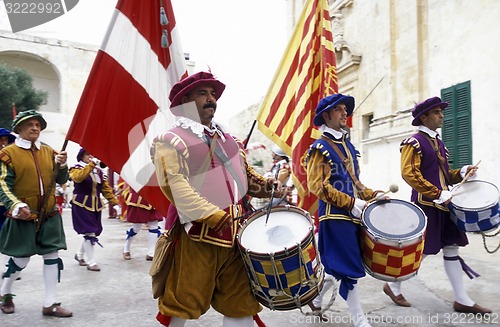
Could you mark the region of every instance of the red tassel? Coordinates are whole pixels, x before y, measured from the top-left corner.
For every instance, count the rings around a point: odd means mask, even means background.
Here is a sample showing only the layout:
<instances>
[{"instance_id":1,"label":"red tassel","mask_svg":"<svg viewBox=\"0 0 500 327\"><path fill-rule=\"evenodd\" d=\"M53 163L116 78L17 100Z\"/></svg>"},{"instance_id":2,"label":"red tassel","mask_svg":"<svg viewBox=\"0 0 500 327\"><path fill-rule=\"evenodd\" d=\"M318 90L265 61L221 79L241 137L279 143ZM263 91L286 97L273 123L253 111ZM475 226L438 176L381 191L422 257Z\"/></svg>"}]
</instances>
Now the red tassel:
<instances>
[{"instance_id":1,"label":"red tassel","mask_svg":"<svg viewBox=\"0 0 500 327\"><path fill-rule=\"evenodd\" d=\"M258 314L257 314L253 316L253 320L254 320L258 327L266 327L266 326L259 316Z\"/></svg>"},{"instance_id":2,"label":"red tassel","mask_svg":"<svg viewBox=\"0 0 500 327\"><path fill-rule=\"evenodd\" d=\"M156 317L156 318L161 324L165 326L170 326L171 316L167 316L162 314L163 313L159 312L158 313Z\"/></svg>"}]
</instances>

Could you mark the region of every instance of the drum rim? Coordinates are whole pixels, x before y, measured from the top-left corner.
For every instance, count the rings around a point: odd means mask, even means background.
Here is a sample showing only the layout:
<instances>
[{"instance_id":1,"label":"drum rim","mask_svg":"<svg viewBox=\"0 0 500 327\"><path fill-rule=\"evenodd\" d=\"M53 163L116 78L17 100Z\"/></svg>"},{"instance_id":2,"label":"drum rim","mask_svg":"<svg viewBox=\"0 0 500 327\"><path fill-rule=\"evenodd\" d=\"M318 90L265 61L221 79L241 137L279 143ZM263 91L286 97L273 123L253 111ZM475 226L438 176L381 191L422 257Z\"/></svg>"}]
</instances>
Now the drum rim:
<instances>
[{"instance_id":1,"label":"drum rim","mask_svg":"<svg viewBox=\"0 0 500 327\"><path fill-rule=\"evenodd\" d=\"M271 212L276 211L289 211L298 213L302 213L304 218L308 220L311 224L309 231L305 236L305 237L298 242L293 246L279 251L273 252L261 252L253 251L245 246L241 242L241 237L244 231L249 224L254 220L263 215L258 215L259 213L266 214L268 208L264 208L256 211L250 216L241 223L236 235L236 241L241 251L254 256L268 256L272 253L275 258L280 258L284 255L285 257L289 255L294 251L297 251L299 245L308 244L312 238L315 243L314 236L314 225L313 221L309 212L299 207L294 206L290 205L279 205L271 207Z\"/></svg>"},{"instance_id":2,"label":"drum rim","mask_svg":"<svg viewBox=\"0 0 500 327\"><path fill-rule=\"evenodd\" d=\"M483 211L488 210L499 204L500 196L500 189L494 184L490 182L482 180L470 180L472 181L467 181L463 183L464 185L470 183L476 183L478 182L488 184L494 187L497 191L497 193L498 197L496 202L483 207L475 208L472 209L470 208L460 206L453 203L453 196L449 205L450 206L456 210L472 212L479 212ZM458 184L451 189L452 196L454 190L460 186Z\"/></svg>"},{"instance_id":3,"label":"drum rim","mask_svg":"<svg viewBox=\"0 0 500 327\"><path fill-rule=\"evenodd\" d=\"M427 225L427 217L424 212L420 207L413 203L408 201L397 199L389 199L391 200L378 201L370 203L365 209L362 214L362 223L365 228L367 232L375 238L387 238L391 240L395 240L396 239L402 242L410 241L420 237L425 234L426 229ZM413 209L417 212L419 217L424 218L419 223L417 227L412 231L417 231L417 233L409 235L409 233L398 235L389 234L381 232L380 229L376 228L373 224L369 223L367 225L367 215L376 205L380 205L381 202L386 203L394 202L404 204L404 205Z\"/></svg>"}]
</instances>

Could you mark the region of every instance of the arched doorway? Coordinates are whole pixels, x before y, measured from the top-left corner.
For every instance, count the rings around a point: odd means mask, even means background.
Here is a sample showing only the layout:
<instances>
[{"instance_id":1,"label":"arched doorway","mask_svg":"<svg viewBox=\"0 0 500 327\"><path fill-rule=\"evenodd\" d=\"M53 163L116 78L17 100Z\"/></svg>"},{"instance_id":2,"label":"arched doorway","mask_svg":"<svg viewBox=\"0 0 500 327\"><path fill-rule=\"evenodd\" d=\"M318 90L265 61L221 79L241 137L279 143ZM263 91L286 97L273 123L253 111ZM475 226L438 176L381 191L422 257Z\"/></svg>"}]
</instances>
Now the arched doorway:
<instances>
[{"instance_id":1,"label":"arched doorway","mask_svg":"<svg viewBox=\"0 0 500 327\"><path fill-rule=\"evenodd\" d=\"M47 104L40 107L40 111L61 113L60 80L60 74L54 65L50 62L42 57L31 53L20 51L2 51L0 54L0 61L11 67L16 67L27 71L33 78L33 88L48 92Z\"/></svg>"}]
</instances>

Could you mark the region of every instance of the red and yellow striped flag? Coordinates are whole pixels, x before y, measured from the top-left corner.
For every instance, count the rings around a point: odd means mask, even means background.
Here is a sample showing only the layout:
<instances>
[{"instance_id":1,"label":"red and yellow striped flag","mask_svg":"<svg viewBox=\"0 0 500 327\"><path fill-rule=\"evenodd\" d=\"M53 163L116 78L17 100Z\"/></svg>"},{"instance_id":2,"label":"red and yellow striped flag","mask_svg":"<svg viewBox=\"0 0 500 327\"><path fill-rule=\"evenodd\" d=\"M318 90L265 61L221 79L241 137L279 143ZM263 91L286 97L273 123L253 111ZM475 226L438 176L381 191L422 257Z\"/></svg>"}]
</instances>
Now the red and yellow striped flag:
<instances>
[{"instance_id":1,"label":"red and yellow striped flag","mask_svg":"<svg viewBox=\"0 0 500 327\"><path fill-rule=\"evenodd\" d=\"M313 121L315 109L320 100L325 96L338 93L337 74L333 40L329 10L328 0L308 0L305 5L273 81L263 102L257 118L259 130L285 151L292 159L293 179L299 195L299 206L314 214L317 208L317 198L308 192L304 158L310 144L320 136L320 132L313 126Z\"/></svg>"}]
</instances>

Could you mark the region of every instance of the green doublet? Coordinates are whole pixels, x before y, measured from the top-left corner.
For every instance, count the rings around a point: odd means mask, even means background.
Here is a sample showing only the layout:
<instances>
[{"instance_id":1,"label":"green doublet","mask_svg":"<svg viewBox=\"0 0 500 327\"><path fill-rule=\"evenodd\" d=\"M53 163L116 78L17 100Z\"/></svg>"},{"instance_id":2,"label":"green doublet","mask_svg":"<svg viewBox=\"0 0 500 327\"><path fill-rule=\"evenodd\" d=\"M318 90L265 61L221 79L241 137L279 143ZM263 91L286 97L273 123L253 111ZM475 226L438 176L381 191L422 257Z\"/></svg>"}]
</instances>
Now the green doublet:
<instances>
[{"instance_id":1,"label":"green doublet","mask_svg":"<svg viewBox=\"0 0 500 327\"><path fill-rule=\"evenodd\" d=\"M39 149L24 149L12 144L0 151L0 199L7 208L10 216L15 205L21 202L28 204L32 213L31 220L27 221L9 218L5 222L0 233L0 252L6 255L17 257L29 257L35 254L44 255L62 249L66 249L66 242L61 215L54 209L55 203L55 188L47 190L54 167L54 159L55 153L53 149L43 143ZM38 219L38 212L41 206L40 181L43 181L45 193L50 194L47 207L48 216L38 232L36 229L36 223L34 219ZM63 167L57 172L56 181L61 184L66 182L68 178L68 172L67 167Z\"/></svg>"}]
</instances>

